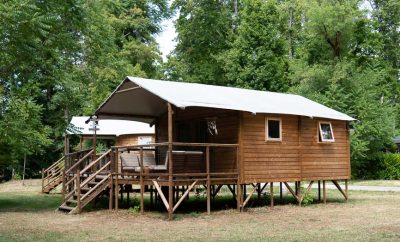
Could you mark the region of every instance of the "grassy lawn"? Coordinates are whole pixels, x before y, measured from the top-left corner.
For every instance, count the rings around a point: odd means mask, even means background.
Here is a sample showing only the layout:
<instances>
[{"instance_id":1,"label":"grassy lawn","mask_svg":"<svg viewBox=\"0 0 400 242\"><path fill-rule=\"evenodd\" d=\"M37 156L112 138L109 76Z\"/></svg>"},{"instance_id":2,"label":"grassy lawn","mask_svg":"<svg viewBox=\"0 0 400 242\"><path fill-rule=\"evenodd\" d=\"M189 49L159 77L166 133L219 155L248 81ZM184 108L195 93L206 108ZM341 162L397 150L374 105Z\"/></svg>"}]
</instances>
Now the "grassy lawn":
<instances>
[{"instance_id":1,"label":"grassy lawn","mask_svg":"<svg viewBox=\"0 0 400 242\"><path fill-rule=\"evenodd\" d=\"M376 186L393 187L400 186L400 180L351 180L349 183L349 185L366 186Z\"/></svg>"},{"instance_id":2,"label":"grassy lawn","mask_svg":"<svg viewBox=\"0 0 400 242\"><path fill-rule=\"evenodd\" d=\"M99 202L96 206L88 209L80 215L68 215L55 211L60 202L60 195L56 194L46 195L40 194L40 181L32 180L24 188L17 182L11 182L0 185L0 241L190 241L323 241L400 241L400 193L386 192L360 192L351 191L349 202L345 202L337 190L328 190L328 205L320 204L316 202L306 207L298 207L289 196L285 197L284 205L280 205L277 195L276 206L272 209L267 206L256 206L257 202L250 202L251 207L246 212L240 213L231 208L233 201L227 196L220 196L212 208L215 208L210 217L205 214L205 201L203 197L198 198L192 197L191 201L181 208L175 216L173 221L166 221L166 214L163 210L147 212L142 216L130 209L121 209L116 212L98 208L107 205L106 201ZM269 196L263 196L264 203L268 204ZM216 212L216 207L221 208Z\"/></svg>"}]
</instances>

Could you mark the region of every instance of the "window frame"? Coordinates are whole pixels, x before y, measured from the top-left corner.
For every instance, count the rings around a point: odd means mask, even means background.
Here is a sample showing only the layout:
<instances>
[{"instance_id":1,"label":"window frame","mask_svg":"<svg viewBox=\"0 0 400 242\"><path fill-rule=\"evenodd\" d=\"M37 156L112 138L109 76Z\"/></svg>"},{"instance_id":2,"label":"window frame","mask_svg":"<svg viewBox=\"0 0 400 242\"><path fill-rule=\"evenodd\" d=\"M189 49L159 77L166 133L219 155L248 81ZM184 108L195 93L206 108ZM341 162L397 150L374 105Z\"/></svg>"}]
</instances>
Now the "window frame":
<instances>
[{"instance_id":1,"label":"window frame","mask_svg":"<svg viewBox=\"0 0 400 242\"><path fill-rule=\"evenodd\" d=\"M272 117L265 117L265 141L268 142L281 142L282 140L282 118ZM279 138L269 138L269 134L268 136L269 130L269 126L268 124L269 120L274 121L279 121Z\"/></svg>"},{"instance_id":2,"label":"window frame","mask_svg":"<svg viewBox=\"0 0 400 242\"><path fill-rule=\"evenodd\" d=\"M318 122L317 133L317 139L318 143L334 143L335 141L334 133L332 125L333 124L329 121L320 121ZM333 139L324 139L322 133L321 124L328 124L330 127L332 138Z\"/></svg>"}]
</instances>

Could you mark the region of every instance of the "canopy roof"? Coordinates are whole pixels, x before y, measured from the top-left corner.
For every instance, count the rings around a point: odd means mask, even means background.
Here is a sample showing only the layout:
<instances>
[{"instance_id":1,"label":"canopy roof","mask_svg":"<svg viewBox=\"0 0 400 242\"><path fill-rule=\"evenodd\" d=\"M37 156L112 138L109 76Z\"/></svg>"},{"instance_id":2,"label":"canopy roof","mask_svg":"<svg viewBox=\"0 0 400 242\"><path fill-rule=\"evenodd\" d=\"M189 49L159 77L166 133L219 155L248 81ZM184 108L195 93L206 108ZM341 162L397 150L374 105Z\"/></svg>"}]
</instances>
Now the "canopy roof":
<instances>
[{"instance_id":1,"label":"canopy roof","mask_svg":"<svg viewBox=\"0 0 400 242\"><path fill-rule=\"evenodd\" d=\"M95 114L101 119L116 118L122 118L152 123L155 118L166 112L167 108L166 103L168 102L179 108L196 107L201 107L214 108L244 111L256 114L262 113L283 114L351 121L355 119L345 114L337 111L298 95L271 92L201 84L155 80L132 77L127 77L100 107L96 110Z\"/></svg>"},{"instance_id":2,"label":"canopy roof","mask_svg":"<svg viewBox=\"0 0 400 242\"><path fill-rule=\"evenodd\" d=\"M128 134L154 134L154 127L150 127L150 125L146 123L140 122L131 121L123 120L99 120L98 123L96 133L99 136L118 136ZM89 135L93 135L92 122L84 123L90 118L87 116L74 116L71 120L69 127L66 132L69 134L74 134L86 136Z\"/></svg>"}]
</instances>

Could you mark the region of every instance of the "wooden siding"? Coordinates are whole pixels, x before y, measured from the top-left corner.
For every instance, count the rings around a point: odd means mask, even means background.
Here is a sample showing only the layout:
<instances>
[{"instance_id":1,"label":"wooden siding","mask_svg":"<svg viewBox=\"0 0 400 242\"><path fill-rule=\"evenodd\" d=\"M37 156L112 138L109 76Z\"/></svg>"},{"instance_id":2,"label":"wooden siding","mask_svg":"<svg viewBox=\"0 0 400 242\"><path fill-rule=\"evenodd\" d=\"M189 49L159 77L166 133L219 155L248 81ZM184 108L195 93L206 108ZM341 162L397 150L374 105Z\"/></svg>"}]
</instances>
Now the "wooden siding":
<instances>
[{"instance_id":1,"label":"wooden siding","mask_svg":"<svg viewBox=\"0 0 400 242\"><path fill-rule=\"evenodd\" d=\"M152 142L154 142L154 135L148 134L128 134L126 135L121 135L116 138L116 142L115 145L118 146L123 146L134 145L138 144L138 138L142 136L147 137L152 137Z\"/></svg>"},{"instance_id":2,"label":"wooden siding","mask_svg":"<svg viewBox=\"0 0 400 242\"><path fill-rule=\"evenodd\" d=\"M246 183L257 182L282 181L315 180L342 179L350 179L349 139L345 121L331 121L335 138L335 142L331 143L322 143L318 142L318 121L328 121L295 116L283 115L255 115L244 113L242 119L242 130L241 135L242 151L242 182ZM281 118L282 126L282 141L265 141L265 117L277 118Z\"/></svg>"},{"instance_id":3,"label":"wooden siding","mask_svg":"<svg viewBox=\"0 0 400 242\"><path fill-rule=\"evenodd\" d=\"M301 125L300 148L301 154L300 159L302 167L302 180L313 180L342 179L350 179L349 134L347 129L347 125L345 121L326 120L318 119L312 119L303 117L301 120ZM318 121L326 121L331 122L335 141L333 142L318 142Z\"/></svg>"},{"instance_id":4,"label":"wooden siding","mask_svg":"<svg viewBox=\"0 0 400 242\"><path fill-rule=\"evenodd\" d=\"M272 115L267 117L274 117L281 118L282 126L282 141L266 141L265 136L265 120L266 116L262 115L243 114L242 125L242 146L243 178L245 183L255 182L278 181L291 181L300 180L301 176L301 167L298 159L299 155L298 144L299 139L298 124L298 118L295 116L280 116Z\"/></svg>"},{"instance_id":5,"label":"wooden siding","mask_svg":"<svg viewBox=\"0 0 400 242\"><path fill-rule=\"evenodd\" d=\"M174 113L173 118L174 122L173 131L173 142L208 143L223 143L234 144L238 143L238 131L239 125L238 112L236 111L202 108L195 108L180 109L174 109ZM210 148L210 172L232 172L236 170L236 150L233 148ZM196 159L184 160L174 156L174 172L180 173L183 172L205 172L205 153L205 149L200 147L174 147L173 150L199 150L204 152L203 160ZM217 125L218 135L207 134L206 137L199 137L195 129L197 128L202 124L206 127L206 118L210 117L215 117ZM167 118L164 116L157 121L157 142L167 142L167 135L168 131ZM179 140L178 133L179 135L178 124L180 123L184 125L189 125L192 133L189 136L191 140ZM159 163L163 163L165 159L166 147L158 149ZM204 131L208 133L206 128Z\"/></svg>"}]
</instances>

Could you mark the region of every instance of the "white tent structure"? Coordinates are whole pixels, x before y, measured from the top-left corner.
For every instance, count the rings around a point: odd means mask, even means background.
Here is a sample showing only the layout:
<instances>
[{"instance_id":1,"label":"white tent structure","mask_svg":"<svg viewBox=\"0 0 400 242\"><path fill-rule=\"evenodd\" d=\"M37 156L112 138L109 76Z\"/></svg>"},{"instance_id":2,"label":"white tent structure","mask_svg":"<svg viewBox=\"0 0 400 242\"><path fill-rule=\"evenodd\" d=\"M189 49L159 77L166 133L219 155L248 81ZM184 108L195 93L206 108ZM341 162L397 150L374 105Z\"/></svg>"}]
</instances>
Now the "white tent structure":
<instances>
[{"instance_id":1,"label":"white tent structure","mask_svg":"<svg viewBox=\"0 0 400 242\"><path fill-rule=\"evenodd\" d=\"M99 120L97 126L96 135L106 137L106 136L117 137L121 135L134 134L146 134L153 135L155 131L154 130L154 126L150 128L150 125L146 123L133 121L123 120ZM83 136L92 136L94 133L92 122L85 123L91 117L85 116L73 116L70 122L69 129L66 131L69 136L75 134Z\"/></svg>"},{"instance_id":2,"label":"white tent structure","mask_svg":"<svg viewBox=\"0 0 400 242\"><path fill-rule=\"evenodd\" d=\"M200 84L145 79L134 77L127 77L95 112L99 119L129 119L149 123L153 123L155 118L167 112L166 102L170 103L179 108L184 109L187 107L203 107L243 111L255 114L283 114L322 118L347 121L354 121L352 117L298 95L253 90Z\"/></svg>"}]
</instances>

